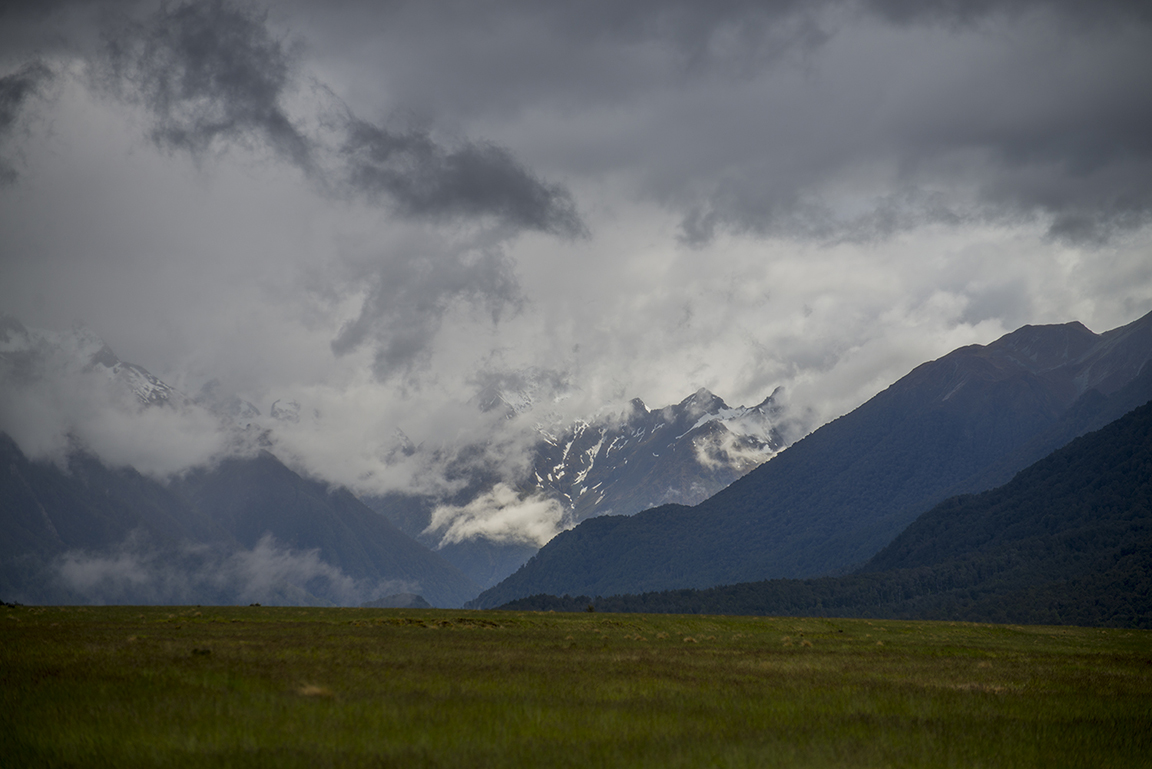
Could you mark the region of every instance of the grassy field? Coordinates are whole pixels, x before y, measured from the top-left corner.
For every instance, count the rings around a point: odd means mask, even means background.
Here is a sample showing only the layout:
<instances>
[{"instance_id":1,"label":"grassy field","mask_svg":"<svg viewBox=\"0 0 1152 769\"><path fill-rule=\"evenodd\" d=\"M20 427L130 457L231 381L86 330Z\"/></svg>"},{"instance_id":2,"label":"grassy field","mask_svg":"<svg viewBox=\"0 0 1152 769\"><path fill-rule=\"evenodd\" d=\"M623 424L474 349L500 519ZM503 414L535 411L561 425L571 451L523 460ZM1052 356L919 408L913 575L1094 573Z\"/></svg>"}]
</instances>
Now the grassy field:
<instances>
[{"instance_id":1,"label":"grassy field","mask_svg":"<svg viewBox=\"0 0 1152 769\"><path fill-rule=\"evenodd\" d=\"M592 767L817 767L988 766L1135 767L1152 765L1152 634L1148 631L821 619L237 607L4 607L0 609L0 765L7 766Z\"/></svg>"}]
</instances>

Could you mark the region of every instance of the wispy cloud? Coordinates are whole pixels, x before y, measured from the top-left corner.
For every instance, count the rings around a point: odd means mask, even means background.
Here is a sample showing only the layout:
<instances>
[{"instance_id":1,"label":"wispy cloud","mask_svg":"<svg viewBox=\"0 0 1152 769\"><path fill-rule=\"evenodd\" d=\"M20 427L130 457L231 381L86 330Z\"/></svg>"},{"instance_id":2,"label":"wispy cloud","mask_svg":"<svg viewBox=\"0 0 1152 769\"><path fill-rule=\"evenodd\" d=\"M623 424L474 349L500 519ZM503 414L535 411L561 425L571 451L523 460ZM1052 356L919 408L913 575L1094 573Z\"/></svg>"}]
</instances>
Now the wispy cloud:
<instances>
[{"instance_id":1,"label":"wispy cloud","mask_svg":"<svg viewBox=\"0 0 1152 769\"><path fill-rule=\"evenodd\" d=\"M442 505L433 510L428 532L439 536L441 544L450 544L478 538L503 543L523 543L541 546L573 523L565 520L564 508L557 502L540 495L522 496L505 483L497 483L495 487L464 506Z\"/></svg>"},{"instance_id":2,"label":"wispy cloud","mask_svg":"<svg viewBox=\"0 0 1152 769\"><path fill-rule=\"evenodd\" d=\"M342 355L366 345L374 348L372 370L381 381L412 371L426 361L444 317L454 305L464 303L481 310L492 323L523 308L524 298L512 264L499 244L470 248L446 243L441 251L430 244L425 252L359 261L352 269L347 290L363 295L356 317L343 325L331 345L335 354Z\"/></svg>"},{"instance_id":3,"label":"wispy cloud","mask_svg":"<svg viewBox=\"0 0 1152 769\"><path fill-rule=\"evenodd\" d=\"M139 603L144 604L180 604L210 602L229 604L304 605L327 604L354 606L397 592L420 592L418 583L400 580L356 580L320 558L317 550L295 551L280 544L270 535L263 536L253 548L232 550L204 545L160 546L136 534L110 552L69 551L58 558L53 567L61 587L93 604Z\"/></svg>"}]
</instances>

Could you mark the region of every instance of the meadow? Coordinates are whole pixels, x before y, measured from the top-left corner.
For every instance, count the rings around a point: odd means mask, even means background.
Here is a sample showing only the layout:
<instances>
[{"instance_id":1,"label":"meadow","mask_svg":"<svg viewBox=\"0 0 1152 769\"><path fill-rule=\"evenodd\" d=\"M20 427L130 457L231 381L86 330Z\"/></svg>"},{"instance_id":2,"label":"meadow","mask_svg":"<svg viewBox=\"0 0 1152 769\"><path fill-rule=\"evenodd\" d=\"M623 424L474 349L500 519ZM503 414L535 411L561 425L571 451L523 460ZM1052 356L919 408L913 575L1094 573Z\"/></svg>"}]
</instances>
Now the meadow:
<instances>
[{"instance_id":1,"label":"meadow","mask_svg":"<svg viewBox=\"0 0 1152 769\"><path fill-rule=\"evenodd\" d=\"M1140 767L1152 763L1152 631L856 620L586 613L489 612L248 607L11 607L0 607L0 761L4 766L551 767Z\"/></svg>"}]
</instances>

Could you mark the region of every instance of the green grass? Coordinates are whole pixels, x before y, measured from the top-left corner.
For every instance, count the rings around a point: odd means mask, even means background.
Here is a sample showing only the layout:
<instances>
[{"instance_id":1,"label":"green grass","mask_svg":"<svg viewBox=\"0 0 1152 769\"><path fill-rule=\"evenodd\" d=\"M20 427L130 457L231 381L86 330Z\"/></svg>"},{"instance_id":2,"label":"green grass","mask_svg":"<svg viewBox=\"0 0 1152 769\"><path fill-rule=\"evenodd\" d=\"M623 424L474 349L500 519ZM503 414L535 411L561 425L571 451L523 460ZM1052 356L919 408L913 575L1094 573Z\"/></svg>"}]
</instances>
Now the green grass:
<instances>
[{"instance_id":1,"label":"green grass","mask_svg":"<svg viewBox=\"0 0 1152 769\"><path fill-rule=\"evenodd\" d=\"M1003 766L1148 767L1152 753L1152 631L823 619L234 607L0 607L0 765L9 766L590 767Z\"/></svg>"}]
</instances>

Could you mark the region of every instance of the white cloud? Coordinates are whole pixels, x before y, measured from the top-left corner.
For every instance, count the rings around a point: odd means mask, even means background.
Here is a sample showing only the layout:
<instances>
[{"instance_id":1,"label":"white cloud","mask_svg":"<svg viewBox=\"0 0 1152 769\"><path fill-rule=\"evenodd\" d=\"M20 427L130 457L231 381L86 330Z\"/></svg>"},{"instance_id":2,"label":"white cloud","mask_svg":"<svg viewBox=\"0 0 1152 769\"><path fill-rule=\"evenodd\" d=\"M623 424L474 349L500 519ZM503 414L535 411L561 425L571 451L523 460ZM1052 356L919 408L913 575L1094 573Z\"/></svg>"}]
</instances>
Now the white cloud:
<instances>
[{"instance_id":1,"label":"white cloud","mask_svg":"<svg viewBox=\"0 0 1152 769\"><path fill-rule=\"evenodd\" d=\"M114 467L130 466L159 480L197 465L203 465L239 448L218 417L186 400L178 392L165 404L144 405L125 381L106 365L91 362L91 355L99 350L100 342L83 328L63 333L29 331L24 343L31 345L7 356L0 366L0 429L10 435L30 458L62 462L69 452L79 449L95 454Z\"/></svg>"},{"instance_id":2,"label":"white cloud","mask_svg":"<svg viewBox=\"0 0 1152 769\"><path fill-rule=\"evenodd\" d=\"M494 488L462 507L446 505L434 509L427 532L439 535L441 544L456 543L476 538L482 538L502 543L524 543L542 546L556 535L572 525L564 521L564 509L558 502L539 495L523 497L505 483L498 483Z\"/></svg>"}]
</instances>

